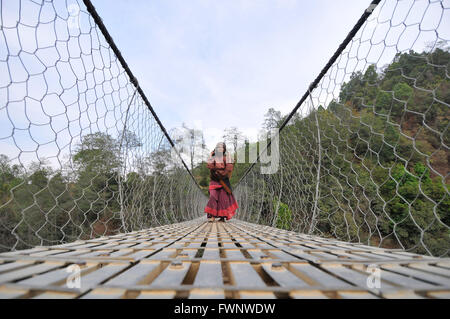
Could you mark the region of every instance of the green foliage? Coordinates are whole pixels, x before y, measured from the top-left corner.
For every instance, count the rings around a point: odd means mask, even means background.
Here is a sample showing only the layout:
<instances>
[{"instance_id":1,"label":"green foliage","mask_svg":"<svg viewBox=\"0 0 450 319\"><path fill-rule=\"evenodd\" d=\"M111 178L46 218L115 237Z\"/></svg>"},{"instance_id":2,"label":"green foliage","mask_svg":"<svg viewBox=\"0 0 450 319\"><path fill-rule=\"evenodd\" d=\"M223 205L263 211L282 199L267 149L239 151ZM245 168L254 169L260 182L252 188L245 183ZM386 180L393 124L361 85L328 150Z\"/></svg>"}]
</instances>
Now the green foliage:
<instances>
[{"instance_id":1,"label":"green foliage","mask_svg":"<svg viewBox=\"0 0 450 319\"><path fill-rule=\"evenodd\" d=\"M275 198L273 201L273 209L277 218L276 223L276 227L281 229L290 230L292 223L292 212L289 208L288 205Z\"/></svg>"},{"instance_id":2,"label":"green foliage","mask_svg":"<svg viewBox=\"0 0 450 319\"><path fill-rule=\"evenodd\" d=\"M119 153L120 142L105 133L99 132L83 136L81 143L76 146L72 159L76 170L66 175L61 171L55 171L47 165L32 163L26 172L17 165L11 163L5 155L0 155L0 250L28 248L37 245L47 245L111 234L126 230L121 228L120 211L131 212L124 215L128 225L134 225L136 216L140 216L139 225L154 225L165 221L152 219L151 213L156 214L161 211L161 207L171 209L163 214L166 218L165 222L176 222L183 214L183 198L190 198L183 183L177 176L186 176L185 172L174 167L170 155L170 149L160 149L154 152L150 158L140 158L137 162L137 171L128 172L126 176L120 177L123 160ZM142 145L134 134L127 132L121 140L128 144L128 149ZM121 197L119 194L119 178L122 179ZM177 183L168 183L169 178L173 179ZM146 173L145 168L152 170L150 174ZM140 210L142 214L137 214L135 210Z\"/></svg>"},{"instance_id":3,"label":"green foliage","mask_svg":"<svg viewBox=\"0 0 450 319\"><path fill-rule=\"evenodd\" d=\"M448 88L449 81L445 74L445 69L433 66L450 64L450 52L439 49L429 53L419 53L411 52L398 55L392 64L387 67L384 73L376 74L374 67L369 67L366 72L353 74L349 82L342 86L339 103L332 102L328 109L336 116L335 120L327 115L327 121L321 125L324 137L328 136L331 144L342 151L342 156L326 154L325 163L329 160L339 167L339 171L330 170L330 174L338 180L343 179L340 185L348 185L353 188L335 193L330 181L322 181L323 193L327 194L332 193L338 200L326 205L321 201L321 208L328 212L338 205L342 207L333 214L335 229L321 223L322 230L338 237L351 239L364 237L370 239L370 229L359 216L366 215L369 208L378 219L378 225L382 232L383 237L395 233L397 237L396 243L389 243L394 247L416 247L416 252L427 253L420 243L420 238L423 232L426 247L432 253L438 255L445 253L450 245L449 230L449 201L445 185L439 176L431 176L431 167L445 176L448 171L448 163L433 157L430 166L425 157L440 151L441 144L432 131L423 127L422 117L417 117L407 110L424 113L427 120L427 125L437 131L443 131L443 126L428 113L442 114L442 120L447 123L450 117L447 106L434 100L433 93L415 89L419 86L430 90ZM352 193L359 189L359 185L365 185L362 192L373 201L365 206L362 200L342 206ZM346 218L348 209L355 211L360 210L361 214L352 213L353 218ZM408 166L398 162L398 158L408 159ZM346 169L350 165L341 159L351 160L351 170ZM414 143L400 134L412 136ZM448 94L442 94L448 99L443 102L449 104ZM448 158L448 152L443 152L443 158ZM371 169L369 175L364 167ZM345 198L339 199L340 192ZM325 148L329 147L325 138ZM353 133L348 135L347 128ZM422 133L414 136L415 131ZM333 134L341 138L332 138ZM318 113L322 118L326 115ZM426 61L433 61L433 65ZM334 131L329 130L330 125ZM348 143L349 148L343 143Z\"/></svg>"},{"instance_id":4,"label":"green foliage","mask_svg":"<svg viewBox=\"0 0 450 319\"><path fill-rule=\"evenodd\" d=\"M280 134L281 173L270 176L250 177L253 183L256 179L261 185L251 189L260 195L261 200L253 199L256 207L262 207L260 219L269 224L275 209L267 209L279 200L269 195L279 191L276 187L282 185L287 194L281 193L279 215L283 216L284 203L289 203L289 210L292 214L292 223L299 231L308 232L314 207L319 148L316 118L320 128L321 166L316 230L318 234L348 241L364 242L391 248L407 248L419 253L439 255L448 255L450 244L450 200L448 194L449 151L441 145L450 143L450 135L446 133L449 122L450 84L445 66L450 66L450 52L438 48L431 52L418 53L413 51L397 55L392 63L381 71L371 64L364 72L354 72L347 83L342 84L338 100L334 100L325 108L321 107L302 118L293 118ZM277 227L283 228L286 224L277 218Z\"/></svg>"},{"instance_id":5,"label":"green foliage","mask_svg":"<svg viewBox=\"0 0 450 319\"><path fill-rule=\"evenodd\" d=\"M318 212L316 230L320 235L396 248L409 248L420 253L447 254L450 246L450 198L448 194L448 162L450 154L442 145L450 145L449 125L450 81L447 74L450 63L450 52L438 48L432 52L398 54L392 63L380 71L372 64L363 72L356 72L341 87L339 98L303 117L296 115L285 127L280 136L281 174L251 176L251 185L244 185L246 198L259 212L251 212L250 221L270 225L274 222L278 228L307 232L316 199ZM153 214L161 207L170 207L165 216L168 222L180 220L185 214L185 203L189 190L183 187L183 168L177 167L170 161L170 149L157 149L148 157L139 158L136 171L124 173L118 170L124 165L119 150L122 144L130 148L143 145L132 132L124 131L120 140L101 132L85 135L72 157L75 168L74 174L67 176L44 165L33 165L26 171L18 165L11 164L6 156L0 154L0 250L16 245L16 238L21 238L15 249L44 244L50 244L118 232L121 226L119 216L121 209L132 212L138 208L143 212L142 218L153 221ZM209 171L203 162L192 169L192 173L207 195ZM266 129L279 126L283 120L282 114L272 109L266 115ZM231 182L235 186L250 165L247 157L246 163L236 163ZM322 151L318 198L315 199L319 146ZM245 143L246 154L260 144ZM119 179L122 179L122 196L119 197ZM287 191L277 196L280 184ZM253 171L258 171L260 163L256 163Z\"/></svg>"}]
</instances>

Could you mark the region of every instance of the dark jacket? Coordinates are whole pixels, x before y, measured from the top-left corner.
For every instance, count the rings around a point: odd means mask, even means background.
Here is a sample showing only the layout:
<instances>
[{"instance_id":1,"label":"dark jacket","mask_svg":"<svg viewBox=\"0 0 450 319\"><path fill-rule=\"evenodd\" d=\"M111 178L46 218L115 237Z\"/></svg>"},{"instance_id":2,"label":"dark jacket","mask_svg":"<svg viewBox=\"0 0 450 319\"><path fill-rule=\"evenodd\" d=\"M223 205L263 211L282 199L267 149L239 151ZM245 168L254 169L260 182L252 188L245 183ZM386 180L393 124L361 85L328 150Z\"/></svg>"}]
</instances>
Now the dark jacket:
<instances>
[{"instance_id":1,"label":"dark jacket","mask_svg":"<svg viewBox=\"0 0 450 319\"><path fill-rule=\"evenodd\" d=\"M219 158L211 155L210 156L207 162L207 168L210 169L210 178L218 183L220 179L225 180L230 180L232 172L234 167L234 163L232 157L227 154L224 156Z\"/></svg>"}]
</instances>

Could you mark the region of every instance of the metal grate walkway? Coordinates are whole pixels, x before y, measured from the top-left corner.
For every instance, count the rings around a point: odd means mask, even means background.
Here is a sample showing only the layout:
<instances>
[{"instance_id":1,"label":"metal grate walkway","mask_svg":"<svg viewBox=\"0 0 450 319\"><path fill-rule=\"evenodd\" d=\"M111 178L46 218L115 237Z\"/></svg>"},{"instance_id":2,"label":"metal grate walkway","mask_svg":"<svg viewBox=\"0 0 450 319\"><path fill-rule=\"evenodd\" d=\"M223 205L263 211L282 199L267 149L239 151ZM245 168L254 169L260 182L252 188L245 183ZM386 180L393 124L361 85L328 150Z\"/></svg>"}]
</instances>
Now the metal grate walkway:
<instances>
[{"instance_id":1,"label":"metal grate walkway","mask_svg":"<svg viewBox=\"0 0 450 319\"><path fill-rule=\"evenodd\" d=\"M235 220L225 223L209 223L202 218L196 220L128 233L48 247L38 247L31 249L0 254L0 298L258 298L450 298L450 258L438 259L395 250L390 250L349 243L291 232ZM67 288L68 266L76 264L80 267L80 288ZM368 288L367 279L370 275L367 266L380 270L380 288Z\"/></svg>"}]
</instances>

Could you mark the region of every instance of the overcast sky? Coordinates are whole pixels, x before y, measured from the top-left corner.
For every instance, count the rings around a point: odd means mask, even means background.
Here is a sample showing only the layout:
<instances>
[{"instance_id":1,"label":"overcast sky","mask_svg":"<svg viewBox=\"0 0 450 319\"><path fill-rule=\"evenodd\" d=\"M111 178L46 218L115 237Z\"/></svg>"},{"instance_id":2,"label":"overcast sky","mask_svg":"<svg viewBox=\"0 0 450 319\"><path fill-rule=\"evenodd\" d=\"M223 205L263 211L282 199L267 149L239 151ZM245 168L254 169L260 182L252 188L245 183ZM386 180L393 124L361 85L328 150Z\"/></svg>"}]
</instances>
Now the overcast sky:
<instances>
[{"instance_id":1,"label":"overcast sky","mask_svg":"<svg viewBox=\"0 0 450 319\"><path fill-rule=\"evenodd\" d=\"M161 1L133 0L126 1L92 0L103 21L163 123L169 129L179 126L184 122L189 126L203 129L209 148L223 135L223 128L236 126L253 140L262 124L264 114L270 106L286 114L291 110L368 6L370 0L316 0L312 1L276 0L240 0L218 1L194 0L167 0Z\"/></svg>"},{"instance_id":2,"label":"overcast sky","mask_svg":"<svg viewBox=\"0 0 450 319\"><path fill-rule=\"evenodd\" d=\"M188 0L92 0L99 14L167 130L185 125L203 130L209 150L223 137L224 129L235 126L254 142L263 123L264 115L271 106L286 115L293 108L369 5L370 0L229 0L225 1ZM12 159L27 163L48 157L55 166L78 145L82 136L98 130L117 138L126 117L125 112L134 89L124 75L121 81L129 84L126 90L119 93L117 60L110 68L107 45L102 37L99 42L81 0L65 0L37 3L30 0L1 2L0 15L0 151ZM339 94L340 86L356 71L363 71L374 62L379 71L394 58L397 53L412 50L420 53L428 44L435 45L440 41L448 42L450 38L450 1L407 0L399 1L391 0L381 4L349 44L312 95L314 107L327 104ZM139 136L148 147L159 145L157 135L162 132L158 129ZM142 104L142 114L138 112L128 122L151 124L150 114ZM74 5L83 9L76 24L68 15ZM307 112L308 103L304 103L300 112Z\"/></svg>"}]
</instances>

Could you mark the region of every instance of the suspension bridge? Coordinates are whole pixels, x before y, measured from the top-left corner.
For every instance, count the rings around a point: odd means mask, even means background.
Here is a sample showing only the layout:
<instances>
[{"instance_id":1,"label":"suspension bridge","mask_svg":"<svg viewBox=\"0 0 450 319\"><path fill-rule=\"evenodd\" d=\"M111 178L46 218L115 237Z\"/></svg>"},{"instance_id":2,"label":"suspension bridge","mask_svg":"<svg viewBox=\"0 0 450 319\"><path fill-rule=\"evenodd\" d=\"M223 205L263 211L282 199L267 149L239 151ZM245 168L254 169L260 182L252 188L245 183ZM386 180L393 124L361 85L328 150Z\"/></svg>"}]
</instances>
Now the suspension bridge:
<instances>
[{"instance_id":1,"label":"suspension bridge","mask_svg":"<svg viewBox=\"0 0 450 319\"><path fill-rule=\"evenodd\" d=\"M397 0L373 1L289 114L275 121L276 134L262 151L267 153L276 143L280 160L276 172L264 174L265 162L259 157L248 165L233 188L239 207L236 218L226 222L208 222L203 212L207 199L195 170L189 168L90 1L10 1L1 3L0 71L0 298L340 298L450 298L450 203L449 184L450 62L449 41L450 5L449 1Z\"/></svg>"}]
</instances>

